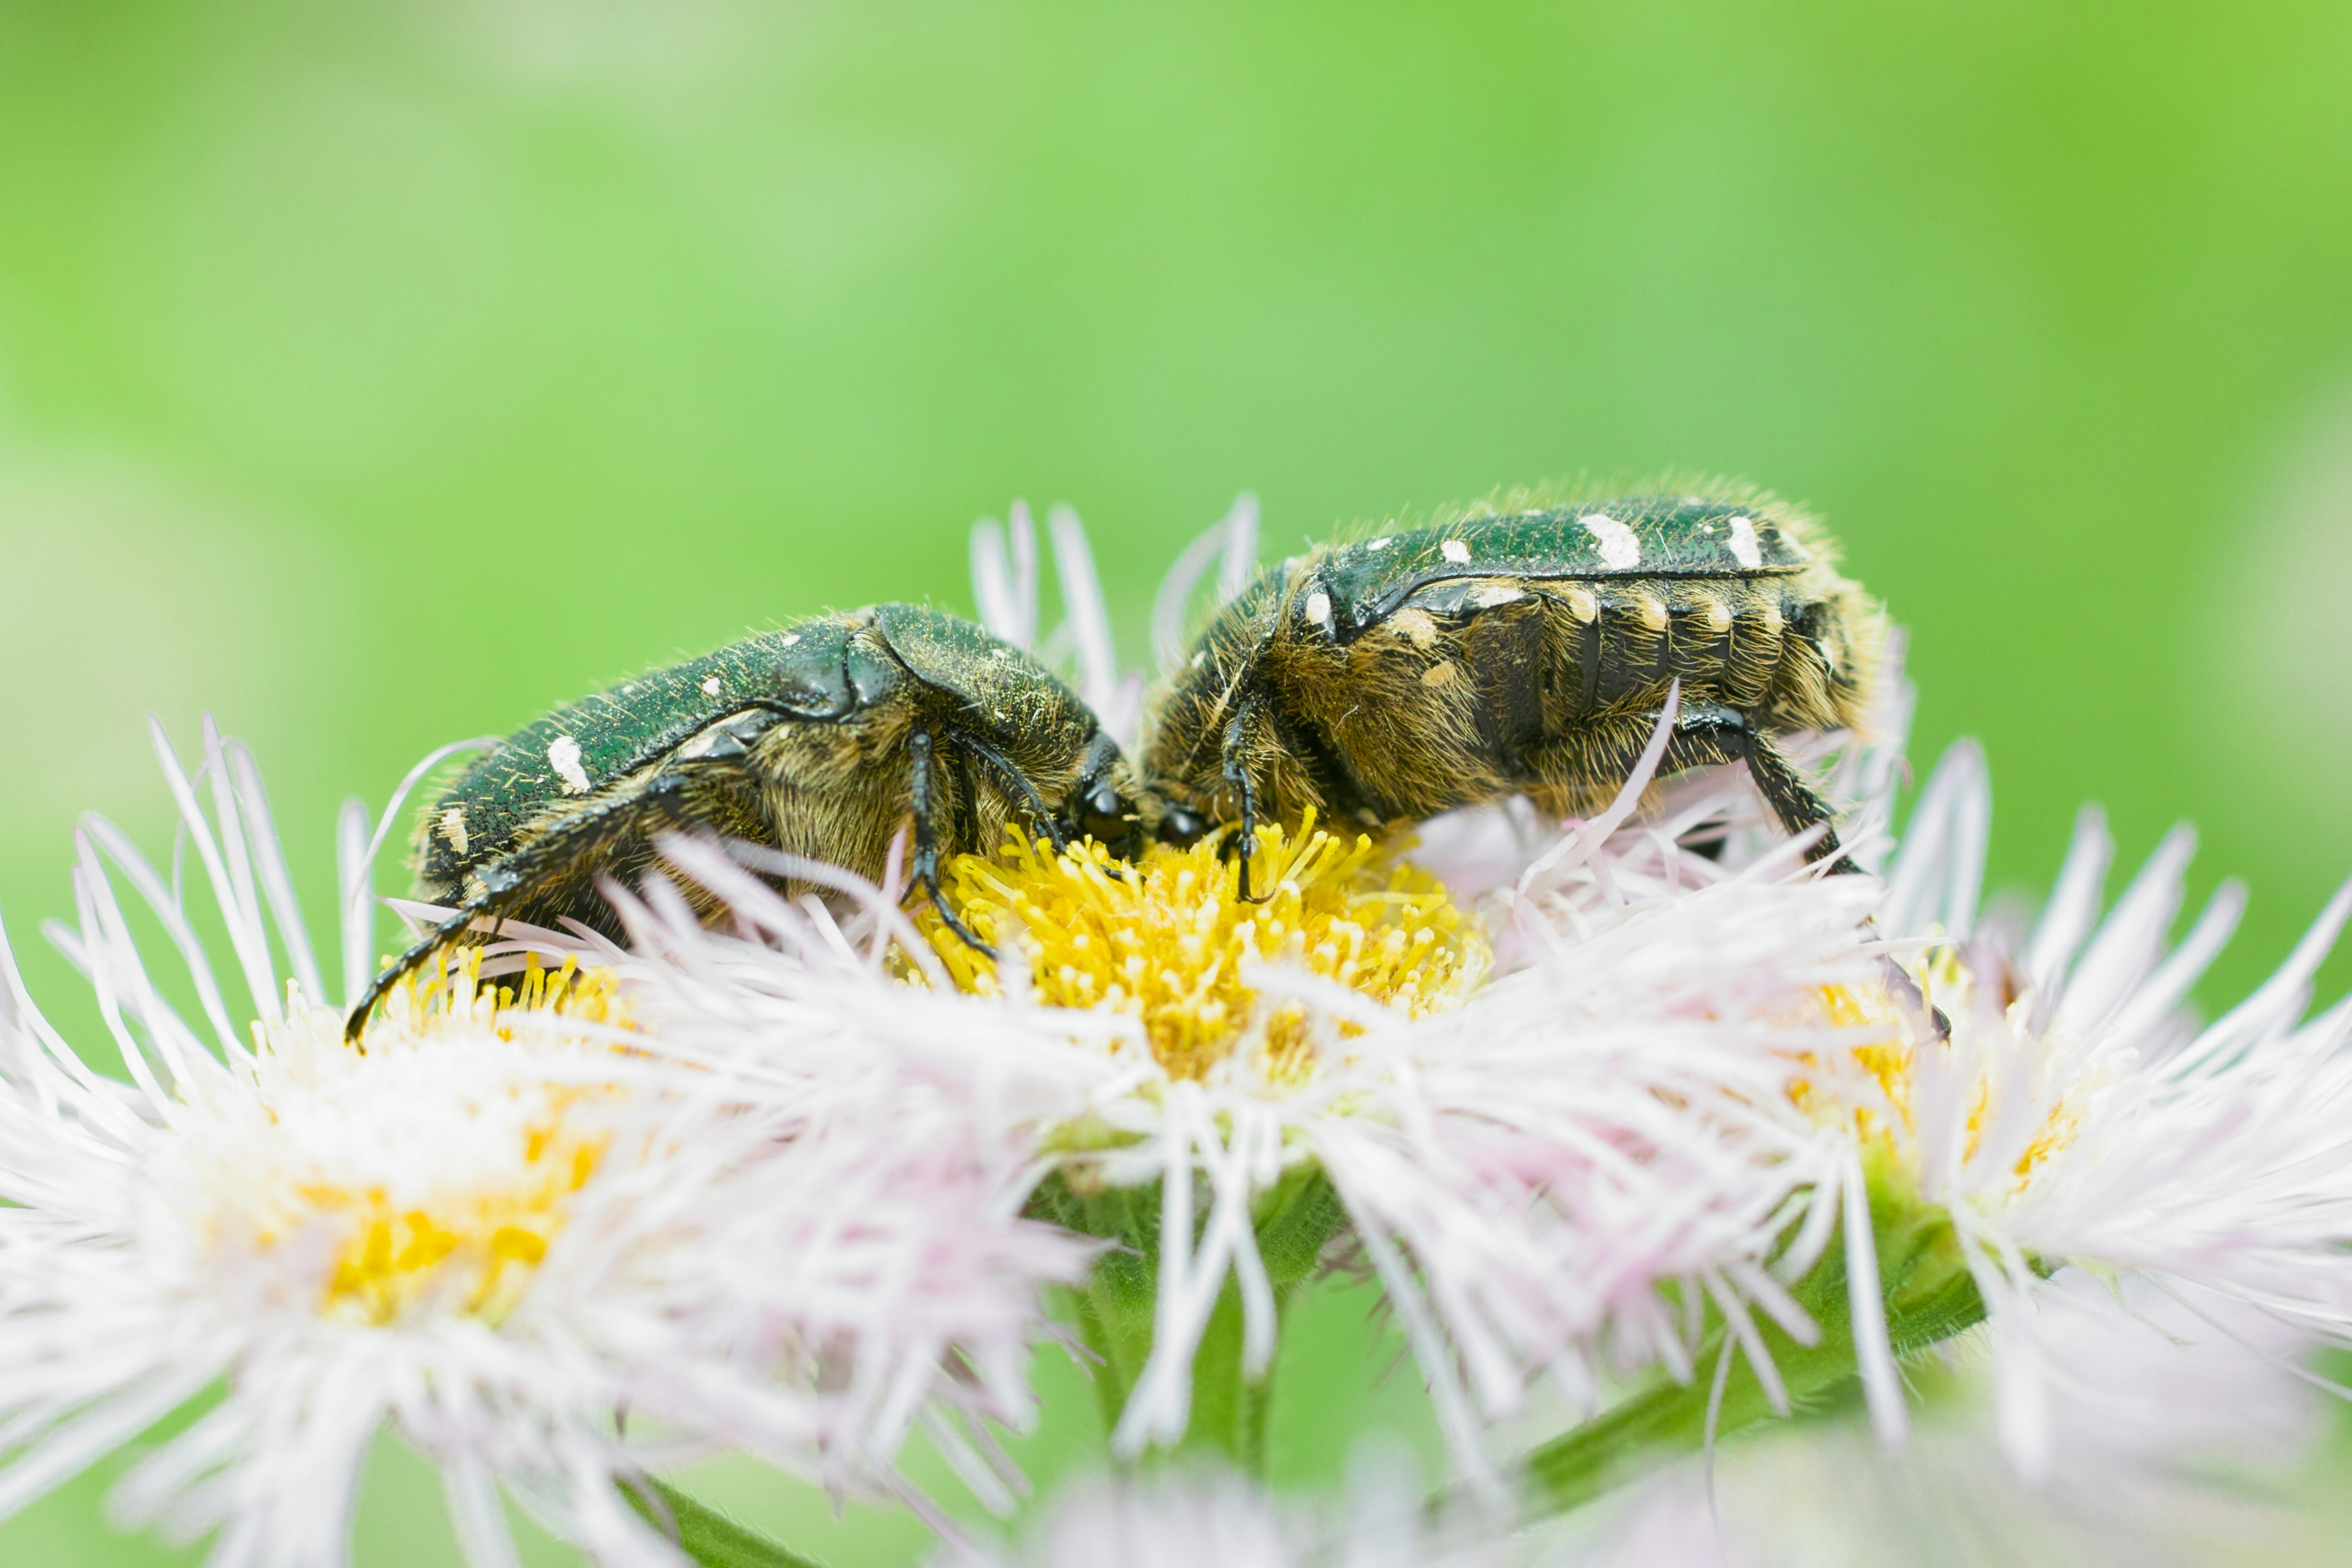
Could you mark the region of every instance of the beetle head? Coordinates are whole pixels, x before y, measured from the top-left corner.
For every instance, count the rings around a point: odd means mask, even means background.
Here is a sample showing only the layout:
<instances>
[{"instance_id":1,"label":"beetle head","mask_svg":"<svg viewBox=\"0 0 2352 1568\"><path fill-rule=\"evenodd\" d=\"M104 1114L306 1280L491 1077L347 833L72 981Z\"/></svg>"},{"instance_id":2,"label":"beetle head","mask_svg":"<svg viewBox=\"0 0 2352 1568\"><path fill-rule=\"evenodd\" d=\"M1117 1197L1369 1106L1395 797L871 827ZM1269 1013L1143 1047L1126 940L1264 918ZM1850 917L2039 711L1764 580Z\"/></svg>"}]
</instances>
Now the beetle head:
<instances>
[{"instance_id":1,"label":"beetle head","mask_svg":"<svg viewBox=\"0 0 2352 1568\"><path fill-rule=\"evenodd\" d=\"M1144 837L1144 816L1138 804L1129 768L1122 753L1108 735L1097 733L1088 745L1075 783L1063 806L1062 825L1072 837L1092 837L1119 858L1130 859L1140 851Z\"/></svg>"}]
</instances>

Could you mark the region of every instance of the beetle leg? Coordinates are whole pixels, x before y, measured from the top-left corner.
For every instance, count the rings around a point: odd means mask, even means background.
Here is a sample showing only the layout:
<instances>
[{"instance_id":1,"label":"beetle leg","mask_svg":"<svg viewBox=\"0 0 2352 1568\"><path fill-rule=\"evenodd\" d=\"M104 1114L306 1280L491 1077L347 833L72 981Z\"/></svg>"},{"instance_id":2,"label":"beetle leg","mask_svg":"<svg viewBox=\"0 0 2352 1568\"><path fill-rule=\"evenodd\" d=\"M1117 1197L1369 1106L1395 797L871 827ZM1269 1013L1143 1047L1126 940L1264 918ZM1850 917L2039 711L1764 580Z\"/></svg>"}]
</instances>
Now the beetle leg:
<instances>
[{"instance_id":1,"label":"beetle leg","mask_svg":"<svg viewBox=\"0 0 2352 1568\"><path fill-rule=\"evenodd\" d=\"M688 791L689 773L671 765L656 771L636 788L612 795L557 823L530 843L478 868L486 891L467 902L376 977L346 1017L345 1038L356 1044L372 1010L399 981L478 920L497 916L520 917L518 906L546 896L561 882L551 882L549 873L572 865L611 867L613 856L595 850L598 837L622 843L633 837L647 844L661 828L708 823L706 817L677 809L677 798ZM698 760L690 765L706 781L712 771L733 764Z\"/></svg>"},{"instance_id":2,"label":"beetle leg","mask_svg":"<svg viewBox=\"0 0 2352 1568\"><path fill-rule=\"evenodd\" d=\"M487 898L468 902L434 926L425 935L400 954L372 981L348 1012L343 1033L345 1043L358 1047L366 1024L374 1008L404 977L419 968L437 952L454 942L476 921L488 915L491 900Z\"/></svg>"},{"instance_id":3,"label":"beetle leg","mask_svg":"<svg viewBox=\"0 0 2352 1568\"><path fill-rule=\"evenodd\" d=\"M1261 901L1252 897L1250 875L1257 822L1257 798L1255 785L1245 757L1246 721L1255 714L1255 706L1244 706L1227 724L1223 737L1222 767L1223 779L1237 791L1241 810L1239 838L1228 841L1228 853L1234 852L1231 847L1237 844L1240 859L1237 895L1242 903Z\"/></svg>"},{"instance_id":4,"label":"beetle leg","mask_svg":"<svg viewBox=\"0 0 2352 1568\"><path fill-rule=\"evenodd\" d=\"M1768 804L1792 835L1820 826L1821 835L1804 854L1809 862L1829 861L1830 874L1858 873L1862 868L1845 855L1832 826L1834 809L1818 795L1767 734L1750 730L1747 759L1749 771Z\"/></svg>"},{"instance_id":5,"label":"beetle leg","mask_svg":"<svg viewBox=\"0 0 2352 1568\"><path fill-rule=\"evenodd\" d=\"M912 880L924 889L935 911L950 931L968 946L994 961L996 951L975 936L956 915L943 895L938 878L939 848L933 796L933 740L929 731L918 730L908 739L910 808L914 823L915 851L910 869Z\"/></svg>"},{"instance_id":6,"label":"beetle leg","mask_svg":"<svg viewBox=\"0 0 2352 1568\"><path fill-rule=\"evenodd\" d=\"M964 731L950 731L954 744L987 764L1013 787L1013 792L1024 801L1034 820L1043 825L1057 855L1069 848L1068 835L1024 772L992 746Z\"/></svg>"},{"instance_id":7,"label":"beetle leg","mask_svg":"<svg viewBox=\"0 0 2352 1568\"><path fill-rule=\"evenodd\" d=\"M1832 861L1832 874L1860 870L1844 854L1832 825L1835 814L1769 736L1738 711L1718 704L1695 705L1682 713L1662 764L1662 772L1732 760L1744 762L1766 803L1791 837L1820 828L1820 836L1805 852L1808 862Z\"/></svg>"}]
</instances>

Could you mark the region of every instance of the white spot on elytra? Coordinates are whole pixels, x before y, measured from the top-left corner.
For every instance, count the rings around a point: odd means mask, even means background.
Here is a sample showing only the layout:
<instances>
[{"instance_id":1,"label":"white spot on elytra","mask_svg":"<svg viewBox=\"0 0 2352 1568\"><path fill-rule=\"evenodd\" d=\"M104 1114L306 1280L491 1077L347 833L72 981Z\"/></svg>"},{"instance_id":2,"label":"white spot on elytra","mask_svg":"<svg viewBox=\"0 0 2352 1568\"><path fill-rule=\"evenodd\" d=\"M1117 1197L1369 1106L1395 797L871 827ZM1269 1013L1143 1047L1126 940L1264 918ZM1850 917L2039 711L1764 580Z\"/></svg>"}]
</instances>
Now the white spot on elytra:
<instances>
[{"instance_id":1,"label":"white spot on elytra","mask_svg":"<svg viewBox=\"0 0 2352 1568\"><path fill-rule=\"evenodd\" d=\"M582 752L579 742L570 734L557 736L550 744L547 753L550 763L567 794L585 794L593 787L582 763Z\"/></svg>"},{"instance_id":2,"label":"white spot on elytra","mask_svg":"<svg viewBox=\"0 0 2352 1568\"><path fill-rule=\"evenodd\" d=\"M799 634L788 634L782 638L782 647L791 647L796 645L801 638Z\"/></svg>"},{"instance_id":3,"label":"white spot on elytra","mask_svg":"<svg viewBox=\"0 0 2352 1568\"><path fill-rule=\"evenodd\" d=\"M1319 626L1328 626L1331 620L1332 607L1330 596L1325 591L1318 590L1308 595L1305 605L1306 616L1312 622Z\"/></svg>"},{"instance_id":4,"label":"white spot on elytra","mask_svg":"<svg viewBox=\"0 0 2352 1568\"><path fill-rule=\"evenodd\" d=\"M1407 639L1415 647L1424 650L1434 646L1438 634L1434 622L1427 612L1417 607L1405 607L1389 617L1388 626L1391 630Z\"/></svg>"},{"instance_id":5,"label":"white spot on elytra","mask_svg":"<svg viewBox=\"0 0 2352 1568\"><path fill-rule=\"evenodd\" d=\"M718 675L712 675L700 683L699 689L706 697L715 697L719 695L722 685Z\"/></svg>"},{"instance_id":6,"label":"white spot on elytra","mask_svg":"<svg viewBox=\"0 0 2352 1568\"><path fill-rule=\"evenodd\" d=\"M1366 547L1368 551L1374 552L1383 551L1391 545L1392 540L1388 537L1383 537L1369 542Z\"/></svg>"},{"instance_id":7,"label":"white spot on elytra","mask_svg":"<svg viewBox=\"0 0 2352 1568\"><path fill-rule=\"evenodd\" d=\"M1611 570L1627 570L1639 566L1642 558L1639 542L1630 527L1603 514L1590 514L1579 520L1598 546L1603 566Z\"/></svg>"},{"instance_id":8,"label":"white spot on elytra","mask_svg":"<svg viewBox=\"0 0 2352 1568\"><path fill-rule=\"evenodd\" d=\"M1461 564L1470 563L1471 552L1467 542L1459 539L1448 539L1442 543L1440 552L1444 559L1454 563Z\"/></svg>"},{"instance_id":9,"label":"white spot on elytra","mask_svg":"<svg viewBox=\"0 0 2352 1568\"><path fill-rule=\"evenodd\" d=\"M1748 517L1742 515L1730 519L1731 536L1729 547L1734 558L1744 567L1753 571L1762 565L1762 557L1754 523Z\"/></svg>"},{"instance_id":10,"label":"white spot on elytra","mask_svg":"<svg viewBox=\"0 0 2352 1568\"><path fill-rule=\"evenodd\" d=\"M1489 583L1481 585L1471 592L1466 601L1469 607L1475 609L1488 609L1517 602L1528 596L1526 591L1516 584L1506 583Z\"/></svg>"}]
</instances>

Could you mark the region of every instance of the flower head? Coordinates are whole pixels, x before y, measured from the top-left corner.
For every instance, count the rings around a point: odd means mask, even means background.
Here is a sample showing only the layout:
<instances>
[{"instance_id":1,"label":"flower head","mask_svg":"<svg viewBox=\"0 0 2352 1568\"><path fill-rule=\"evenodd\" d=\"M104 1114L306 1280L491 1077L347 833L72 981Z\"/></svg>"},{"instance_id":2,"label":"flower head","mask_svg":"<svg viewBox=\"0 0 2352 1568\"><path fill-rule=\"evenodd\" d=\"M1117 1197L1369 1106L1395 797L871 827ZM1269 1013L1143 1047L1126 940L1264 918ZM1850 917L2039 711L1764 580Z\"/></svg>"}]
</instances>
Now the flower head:
<instances>
[{"instance_id":1,"label":"flower head","mask_svg":"<svg viewBox=\"0 0 2352 1568\"><path fill-rule=\"evenodd\" d=\"M1975 921L1990 804L1980 757L1965 744L1945 758L1916 811L1879 918L1906 956L1899 975L1846 996L1868 1044L1807 1062L1806 1101L1952 1223L2001 1347L2003 1439L2017 1465L2036 1475L2052 1464L2051 1363L2035 1329L2051 1271L2071 1265L2105 1278L2137 1276L2187 1301L2240 1302L2312 1335L2340 1340L2352 1333L2352 1140L2344 1131L2352 1079L2344 1054L2352 1003L2305 1020L2312 976L2352 909L2352 888L2337 895L2283 968L2243 1004L2200 1029L2184 1009L2185 997L2228 938L2244 901L2242 888L2224 883L2178 943L2168 938L2194 837L2182 828L2167 838L2104 920L2098 903L2111 847L2097 812L2084 812L2053 896L2031 932Z\"/></svg>"},{"instance_id":2,"label":"flower head","mask_svg":"<svg viewBox=\"0 0 2352 1568\"><path fill-rule=\"evenodd\" d=\"M460 1535L478 1564L512 1562L496 1488L526 1490L604 1562L676 1563L676 1552L624 1502L617 1481L714 1445L740 1447L855 1485L881 1474L911 1422L1025 1414L1022 1351L1035 1322L1035 1282L1075 1273L1085 1249L1016 1218L1019 1165L952 1128L914 1128L904 1114L814 1120L728 1096L715 1080L649 1051L613 975L527 931L411 981L356 1051L327 1006L249 756L207 732L205 770L191 782L157 736L188 837L208 874L257 1018L247 1038L178 900L113 827L89 824L75 879L82 920L61 942L89 975L131 1083L100 1077L37 1009L0 940L0 1404L12 1460L0 1472L0 1510L20 1505L219 1382L218 1402L131 1473L118 1502L184 1535L217 1527L216 1562L286 1565L341 1561L361 1458L387 1420L442 1468ZM134 943L116 879L131 886L185 959L201 1025L174 1010ZM215 811L197 809L207 773Z\"/></svg>"}]
</instances>

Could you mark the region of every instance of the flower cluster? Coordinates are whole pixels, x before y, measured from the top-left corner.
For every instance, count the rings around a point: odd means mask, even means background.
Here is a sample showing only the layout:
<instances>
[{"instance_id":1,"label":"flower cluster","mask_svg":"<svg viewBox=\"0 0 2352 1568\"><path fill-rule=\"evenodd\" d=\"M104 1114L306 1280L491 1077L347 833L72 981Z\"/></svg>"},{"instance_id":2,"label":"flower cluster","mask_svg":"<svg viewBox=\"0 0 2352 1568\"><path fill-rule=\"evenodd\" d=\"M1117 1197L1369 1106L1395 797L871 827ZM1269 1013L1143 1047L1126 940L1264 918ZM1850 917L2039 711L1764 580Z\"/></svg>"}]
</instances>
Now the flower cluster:
<instances>
[{"instance_id":1,"label":"flower cluster","mask_svg":"<svg viewBox=\"0 0 2352 1568\"><path fill-rule=\"evenodd\" d=\"M609 1563L716 1562L665 1469L722 1450L919 1510L959 1563L1003 1558L898 1466L918 1428L984 1506L1013 1512L1026 1485L992 1435L1031 1421L1030 1356L1043 1343L1086 1364L1104 1404L1108 1468L1181 1446L1237 1472L1099 1481L1032 1531L1029 1561L1474 1562L1499 1521L1566 1513L1654 1463L1854 1387L1886 1452L1929 1419L1932 1447L1973 1439L1920 1414L1921 1355L1937 1345L1996 1389L1988 1425L2021 1487L2111 1450L2126 1470L2164 1445L2083 1440L2094 1345L2153 1317L2149 1356L2224 1346L2191 1380L2212 1398L2270 1388L2316 1343L2352 1342L2352 1003L2307 1018L2313 976L2352 907L2348 889L2254 996L2202 1027L2186 1005L2243 902L2230 885L2173 941L2190 839L2176 833L2103 914L2109 840L2090 812L2038 922L1979 917L1990 798L1977 751L1957 746L1892 833L1909 694L1893 673L1867 733L1822 737L1812 753L1861 875L1824 876L1777 832L1744 777L1712 770L1660 780L1676 703L1614 800L1590 819L1542 820L1526 801L1459 813L1386 839L1309 821L1136 858L1020 839L941 868L943 910L907 903L903 858L879 881L747 845L665 838L662 874L609 892L624 938L506 925L407 981L357 1049L343 1041L250 755L207 729L194 773L156 736L201 898L97 819L78 837L77 922L50 935L90 983L110 1063L53 1026L0 952L0 1507L15 1508L183 1409L195 1415L120 1488L124 1517L215 1539L217 1563L293 1567L341 1561L361 1456L387 1424L440 1466L459 1536L477 1568L514 1563L502 1494ZM1337 1268L1375 1279L1427 1385L1454 1472L1426 1509L1410 1481L1358 1490L1354 1531L1263 1491L1263 1395L1293 1302ZM974 536L975 597L997 635L1061 661L1115 731L1139 719L1076 516L1049 520L1066 620L1042 637L1036 531L1019 510ZM1246 500L1182 555L1154 607L1154 648L1169 659L1194 599L1238 591L1255 551L1256 508ZM1718 1560L1675 1484L1570 1552L1580 1562ZM368 869L400 805L373 831L353 807L341 832L342 995L365 987L373 942Z\"/></svg>"}]
</instances>

